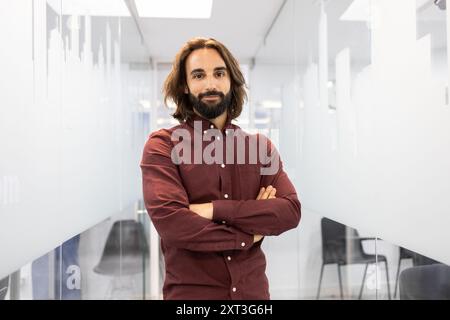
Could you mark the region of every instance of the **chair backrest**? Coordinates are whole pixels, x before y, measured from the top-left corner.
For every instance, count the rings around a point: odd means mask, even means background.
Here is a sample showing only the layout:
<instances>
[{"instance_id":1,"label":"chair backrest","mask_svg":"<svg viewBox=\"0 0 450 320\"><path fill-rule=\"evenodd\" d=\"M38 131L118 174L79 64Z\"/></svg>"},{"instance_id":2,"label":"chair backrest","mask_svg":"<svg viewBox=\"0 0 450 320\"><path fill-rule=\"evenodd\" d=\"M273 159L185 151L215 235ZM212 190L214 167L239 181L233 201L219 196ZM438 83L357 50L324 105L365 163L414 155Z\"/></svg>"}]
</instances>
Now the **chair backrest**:
<instances>
[{"instance_id":1,"label":"chair backrest","mask_svg":"<svg viewBox=\"0 0 450 320\"><path fill-rule=\"evenodd\" d=\"M124 274L132 274L142 272L142 262L149 250L142 224L134 220L119 220L114 223L110 231L99 263L94 270L98 273L111 275Z\"/></svg>"},{"instance_id":2,"label":"chair backrest","mask_svg":"<svg viewBox=\"0 0 450 320\"><path fill-rule=\"evenodd\" d=\"M5 277L7 278L0 279L0 300L4 300L8 291L9 283L9 276Z\"/></svg>"},{"instance_id":3,"label":"chair backrest","mask_svg":"<svg viewBox=\"0 0 450 320\"><path fill-rule=\"evenodd\" d=\"M327 218L322 218L321 222L322 244L322 259L325 264L331 264L336 263L343 264L347 264L353 261L365 259L367 255L364 251L361 241L358 239L359 237L357 230L346 226L340 223Z\"/></svg>"},{"instance_id":4,"label":"chair backrest","mask_svg":"<svg viewBox=\"0 0 450 320\"><path fill-rule=\"evenodd\" d=\"M323 263L326 264L339 263L344 264L346 260L346 226L342 224L327 218L322 218L321 223L322 247L322 255Z\"/></svg>"},{"instance_id":5,"label":"chair backrest","mask_svg":"<svg viewBox=\"0 0 450 320\"><path fill-rule=\"evenodd\" d=\"M428 257L414 252L402 247L401 246L399 251L400 259L412 259L413 263L413 266L419 266L435 264L439 264L439 262Z\"/></svg>"},{"instance_id":6,"label":"chair backrest","mask_svg":"<svg viewBox=\"0 0 450 320\"><path fill-rule=\"evenodd\" d=\"M399 251L400 259L413 259L415 254L414 252L402 247L400 247Z\"/></svg>"},{"instance_id":7,"label":"chair backrest","mask_svg":"<svg viewBox=\"0 0 450 320\"><path fill-rule=\"evenodd\" d=\"M423 266L428 265L439 264L441 263L437 261L426 256L421 255L417 253L415 253L413 257L413 266Z\"/></svg>"},{"instance_id":8,"label":"chair backrest","mask_svg":"<svg viewBox=\"0 0 450 320\"><path fill-rule=\"evenodd\" d=\"M435 264L429 265L418 266L406 269L401 273L399 278L400 298L402 300L446 300L450 299L450 267L442 264Z\"/></svg>"}]
</instances>

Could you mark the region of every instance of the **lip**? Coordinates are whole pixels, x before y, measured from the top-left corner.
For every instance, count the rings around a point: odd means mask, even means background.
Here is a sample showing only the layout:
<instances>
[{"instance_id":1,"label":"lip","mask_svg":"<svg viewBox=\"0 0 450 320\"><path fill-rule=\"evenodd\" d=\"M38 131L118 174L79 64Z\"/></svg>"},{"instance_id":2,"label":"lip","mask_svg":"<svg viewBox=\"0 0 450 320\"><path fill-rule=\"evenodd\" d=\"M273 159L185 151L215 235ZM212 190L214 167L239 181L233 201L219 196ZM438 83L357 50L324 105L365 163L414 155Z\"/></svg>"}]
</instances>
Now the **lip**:
<instances>
[{"instance_id":1,"label":"lip","mask_svg":"<svg viewBox=\"0 0 450 320\"><path fill-rule=\"evenodd\" d=\"M204 100L209 100L213 101L219 99L219 96L207 96L202 99Z\"/></svg>"}]
</instances>

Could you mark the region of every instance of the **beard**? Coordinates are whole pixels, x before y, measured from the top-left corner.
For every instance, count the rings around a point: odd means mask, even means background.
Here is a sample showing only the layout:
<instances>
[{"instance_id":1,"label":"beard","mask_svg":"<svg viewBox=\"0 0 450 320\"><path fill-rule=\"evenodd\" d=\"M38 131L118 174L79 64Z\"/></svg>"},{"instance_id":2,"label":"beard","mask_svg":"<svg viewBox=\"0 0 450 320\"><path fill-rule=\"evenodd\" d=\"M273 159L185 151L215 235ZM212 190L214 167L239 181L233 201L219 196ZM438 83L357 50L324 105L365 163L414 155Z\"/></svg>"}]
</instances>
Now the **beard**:
<instances>
[{"instance_id":1,"label":"beard","mask_svg":"<svg viewBox=\"0 0 450 320\"><path fill-rule=\"evenodd\" d=\"M225 95L221 92L215 91L210 91L205 93L199 94L198 97L194 96L193 94L189 93L189 99L195 111L196 111L204 118L209 120L214 119L221 115L227 110L231 103L231 91ZM217 102L203 102L202 99L208 96L217 96L221 99Z\"/></svg>"}]
</instances>

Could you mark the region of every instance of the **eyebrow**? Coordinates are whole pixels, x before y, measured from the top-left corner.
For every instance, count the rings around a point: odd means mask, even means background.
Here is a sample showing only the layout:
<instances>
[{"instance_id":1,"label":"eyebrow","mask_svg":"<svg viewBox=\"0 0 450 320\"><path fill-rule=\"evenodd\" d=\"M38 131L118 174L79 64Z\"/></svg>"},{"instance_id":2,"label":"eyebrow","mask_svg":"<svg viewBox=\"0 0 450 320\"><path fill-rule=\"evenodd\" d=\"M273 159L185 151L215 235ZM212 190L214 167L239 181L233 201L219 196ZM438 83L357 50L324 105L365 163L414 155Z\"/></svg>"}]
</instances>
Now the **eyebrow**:
<instances>
[{"instance_id":1,"label":"eyebrow","mask_svg":"<svg viewBox=\"0 0 450 320\"><path fill-rule=\"evenodd\" d=\"M223 67L217 67L213 70L216 72L217 71L226 71L227 69L228 68L221 66ZM192 74L200 72L205 72L205 70L200 68L199 68L192 70L191 73Z\"/></svg>"}]
</instances>

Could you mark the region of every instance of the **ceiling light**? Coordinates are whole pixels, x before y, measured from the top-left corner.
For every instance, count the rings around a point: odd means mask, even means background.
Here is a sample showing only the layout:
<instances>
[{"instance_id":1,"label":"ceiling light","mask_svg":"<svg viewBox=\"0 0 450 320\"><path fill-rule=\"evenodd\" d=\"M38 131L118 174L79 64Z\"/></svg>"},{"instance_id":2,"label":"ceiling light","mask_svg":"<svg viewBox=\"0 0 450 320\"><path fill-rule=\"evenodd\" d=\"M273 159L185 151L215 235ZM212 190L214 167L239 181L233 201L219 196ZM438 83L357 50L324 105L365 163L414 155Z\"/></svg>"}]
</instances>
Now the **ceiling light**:
<instances>
[{"instance_id":1,"label":"ceiling light","mask_svg":"<svg viewBox=\"0 0 450 320\"><path fill-rule=\"evenodd\" d=\"M340 20L347 21L369 21L370 19L370 1L372 0L354 0L341 17Z\"/></svg>"},{"instance_id":2,"label":"ceiling light","mask_svg":"<svg viewBox=\"0 0 450 320\"><path fill-rule=\"evenodd\" d=\"M124 1L125 0L66 0L62 1L58 0L47 0L47 2L53 9L56 13L64 15L78 15L82 16L86 15L93 16L109 16L113 17L124 16L130 16L129 11Z\"/></svg>"},{"instance_id":3,"label":"ceiling light","mask_svg":"<svg viewBox=\"0 0 450 320\"><path fill-rule=\"evenodd\" d=\"M281 101L273 100L262 100L259 105L263 108L268 109L281 109L282 107L282 103Z\"/></svg>"},{"instance_id":4,"label":"ceiling light","mask_svg":"<svg viewBox=\"0 0 450 320\"><path fill-rule=\"evenodd\" d=\"M135 0L136 5L139 16L143 18L180 18L203 19L208 19L211 17L212 7L212 0L141 0Z\"/></svg>"},{"instance_id":5,"label":"ceiling light","mask_svg":"<svg viewBox=\"0 0 450 320\"><path fill-rule=\"evenodd\" d=\"M371 4L372 0L354 0L344 13L340 18L340 20L345 21L371 21ZM431 0L416 0L416 7L418 10L430 3Z\"/></svg>"},{"instance_id":6,"label":"ceiling light","mask_svg":"<svg viewBox=\"0 0 450 320\"><path fill-rule=\"evenodd\" d=\"M140 100L139 103L144 109L151 109L151 104L149 100Z\"/></svg>"}]
</instances>

